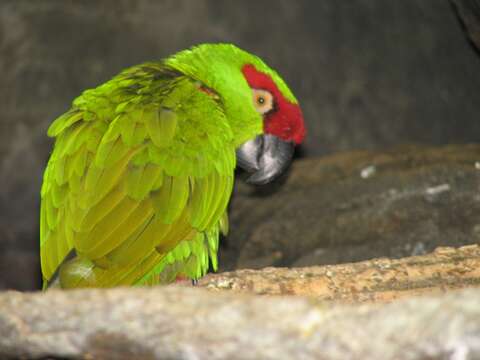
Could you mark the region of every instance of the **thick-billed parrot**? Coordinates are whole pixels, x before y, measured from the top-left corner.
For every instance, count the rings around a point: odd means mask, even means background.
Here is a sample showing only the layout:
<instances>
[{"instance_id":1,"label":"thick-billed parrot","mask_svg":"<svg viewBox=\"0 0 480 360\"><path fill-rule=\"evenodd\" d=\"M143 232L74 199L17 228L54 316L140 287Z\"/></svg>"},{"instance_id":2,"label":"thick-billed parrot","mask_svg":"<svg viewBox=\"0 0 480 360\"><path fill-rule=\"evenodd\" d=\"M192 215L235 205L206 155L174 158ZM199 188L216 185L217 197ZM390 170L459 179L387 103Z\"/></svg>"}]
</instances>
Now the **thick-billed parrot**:
<instances>
[{"instance_id":1,"label":"thick-billed parrot","mask_svg":"<svg viewBox=\"0 0 480 360\"><path fill-rule=\"evenodd\" d=\"M291 161L294 146L302 142L305 132L302 112L294 96L280 76L257 57L230 44L204 44L180 52L161 61L146 63L128 68L103 85L85 91L73 101L72 107L51 124L47 134L56 140L45 172L41 192L40 250L44 288L52 286L65 288L163 284L173 281L178 277L197 279L206 273L210 262L216 270L219 233L228 231L227 206L231 195L236 164L253 174L246 180L253 184L266 184L283 172Z\"/></svg>"}]
</instances>

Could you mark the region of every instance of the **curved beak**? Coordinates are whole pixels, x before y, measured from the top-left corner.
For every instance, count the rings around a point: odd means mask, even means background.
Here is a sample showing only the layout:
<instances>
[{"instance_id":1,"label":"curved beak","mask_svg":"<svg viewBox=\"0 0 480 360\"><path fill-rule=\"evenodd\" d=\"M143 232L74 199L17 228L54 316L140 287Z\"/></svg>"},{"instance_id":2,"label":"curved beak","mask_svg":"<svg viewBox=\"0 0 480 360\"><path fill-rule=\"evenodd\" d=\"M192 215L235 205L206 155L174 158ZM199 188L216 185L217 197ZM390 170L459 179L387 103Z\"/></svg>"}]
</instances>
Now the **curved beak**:
<instances>
[{"instance_id":1,"label":"curved beak","mask_svg":"<svg viewBox=\"0 0 480 360\"><path fill-rule=\"evenodd\" d=\"M237 158L237 162L240 167L248 172L253 173L247 180L248 183L255 185L263 185L272 181L281 175L288 167L291 161L294 151L294 143L285 141L273 135L268 134L257 136L255 139L248 141L239 147L236 152Z\"/></svg>"}]
</instances>

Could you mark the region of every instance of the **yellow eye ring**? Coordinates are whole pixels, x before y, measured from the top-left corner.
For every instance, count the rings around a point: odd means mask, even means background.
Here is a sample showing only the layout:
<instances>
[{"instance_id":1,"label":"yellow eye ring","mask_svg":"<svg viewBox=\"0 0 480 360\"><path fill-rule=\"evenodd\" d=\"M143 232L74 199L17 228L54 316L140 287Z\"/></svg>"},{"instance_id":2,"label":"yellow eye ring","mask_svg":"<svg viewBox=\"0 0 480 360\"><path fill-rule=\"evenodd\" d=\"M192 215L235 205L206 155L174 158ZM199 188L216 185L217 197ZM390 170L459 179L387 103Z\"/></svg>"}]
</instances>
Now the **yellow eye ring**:
<instances>
[{"instance_id":1,"label":"yellow eye ring","mask_svg":"<svg viewBox=\"0 0 480 360\"><path fill-rule=\"evenodd\" d=\"M269 91L262 89L252 89L253 97L253 102L256 109L260 114L264 114L272 110L274 106L274 100L273 96Z\"/></svg>"}]
</instances>

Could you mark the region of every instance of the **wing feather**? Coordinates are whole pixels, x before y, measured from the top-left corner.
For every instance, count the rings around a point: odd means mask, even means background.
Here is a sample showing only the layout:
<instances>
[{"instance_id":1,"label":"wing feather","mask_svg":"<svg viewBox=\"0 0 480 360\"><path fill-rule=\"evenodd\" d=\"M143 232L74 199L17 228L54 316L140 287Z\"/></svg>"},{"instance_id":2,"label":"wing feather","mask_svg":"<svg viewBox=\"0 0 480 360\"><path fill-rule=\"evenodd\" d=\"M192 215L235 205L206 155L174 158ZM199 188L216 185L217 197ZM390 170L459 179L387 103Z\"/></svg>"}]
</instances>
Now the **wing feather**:
<instances>
[{"instance_id":1,"label":"wing feather","mask_svg":"<svg viewBox=\"0 0 480 360\"><path fill-rule=\"evenodd\" d=\"M160 274L165 268L185 273L195 278L207 271L209 253L215 268L219 229L225 227L224 215L232 189L234 162L233 136L219 103L197 88L194 82L184 77L167 80L156 77L148 78L148 69L138 73L127 72L115 81L125 87L123 92L113 86L88 91L74 102L74 108L54 122L49 130L49 135L57 137L56 145L45 174L42 190L41 223L41 258L44 280L49 281L58 269L61 283L65 287L130 285L137 283L153 283L163 278ZM142 86L131 91L132 82L127 82L129 76L137 76ZM107 102L105 92L112 87L111 96L118 102ZM73 249L77 256L70 260L64 260Z\"/></svg>"}]
</instances>

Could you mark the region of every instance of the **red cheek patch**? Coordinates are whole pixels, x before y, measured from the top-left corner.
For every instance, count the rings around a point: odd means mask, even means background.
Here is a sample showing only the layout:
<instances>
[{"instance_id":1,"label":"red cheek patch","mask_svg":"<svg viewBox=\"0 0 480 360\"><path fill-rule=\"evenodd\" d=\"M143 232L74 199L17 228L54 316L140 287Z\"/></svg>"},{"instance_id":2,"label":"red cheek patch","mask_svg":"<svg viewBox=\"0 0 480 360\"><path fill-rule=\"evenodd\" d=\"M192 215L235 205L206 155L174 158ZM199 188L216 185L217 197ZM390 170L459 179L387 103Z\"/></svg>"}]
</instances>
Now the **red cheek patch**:
<instances>
[{"instance_id":1,"label":"red cheek patch","mask_svg":"<svg viewBox=\"0 0 480 360\"><path fill-rule=\"evenodd\" d=\"M299 105L291 103L285 98L269 75L258 71L252 64L243 65L242 71L248 83L251 88L268 90L273 95L275 104L274 109L264 116L264 129L265 133L271 134L287 141L292 141L299 145L303 141L305 134L305 130L302 112Z\"/></svg>"}]
</instances>

